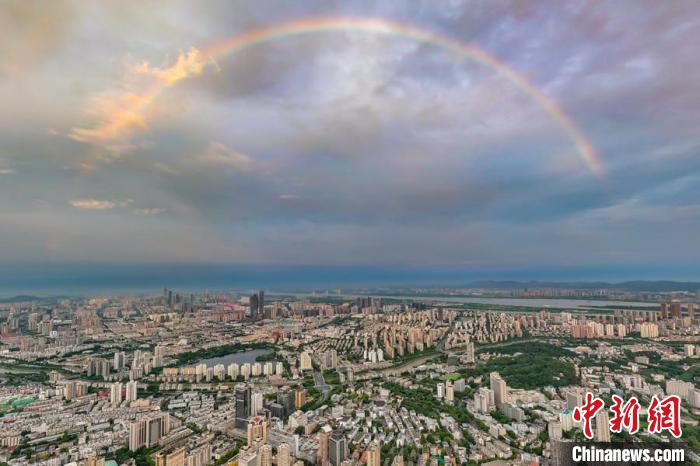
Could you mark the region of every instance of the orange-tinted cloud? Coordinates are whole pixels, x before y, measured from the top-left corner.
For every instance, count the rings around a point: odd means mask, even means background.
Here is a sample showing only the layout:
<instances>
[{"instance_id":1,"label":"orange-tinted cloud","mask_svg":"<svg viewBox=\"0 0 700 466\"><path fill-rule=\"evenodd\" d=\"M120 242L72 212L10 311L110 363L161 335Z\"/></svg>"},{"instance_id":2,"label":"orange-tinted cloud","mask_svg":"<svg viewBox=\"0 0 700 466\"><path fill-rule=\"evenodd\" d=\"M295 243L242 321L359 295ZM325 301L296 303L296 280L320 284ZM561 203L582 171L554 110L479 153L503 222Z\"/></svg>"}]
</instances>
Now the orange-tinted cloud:
<instances>
[{"instance_id":1,"label":"orange-tinted cloud","mask_svg":"<svg viewBox=\"0 0 700 466\"><path fill-rule=\"evenodd\" d=\"M129 68L121 90L107 91L93 98L86 112L98 119L96 126L72 128L68 136L73 140L100 147L115 155L131 150L135 147L133 140L134 133L148 129L148 121L153 115L151 104L162 89L189 77L201 74L205 64L203 56L197 49L193 48L186 52L181 52L174 64L168 67L156 67L144 62Z\"/></svg>"},{"instance_id":2,"label":"orange-tinted cloud","mask_svg":"<svg viewBox=\"0 0 700 466\"><path fill-rule=\"evenodd\" d=\"M102 200L96 199L73 199L68 202L73 208L88 210L109 210L117 208L125 208L132 203L132 200L122 201Z\"/></svg>"}]
</instances>

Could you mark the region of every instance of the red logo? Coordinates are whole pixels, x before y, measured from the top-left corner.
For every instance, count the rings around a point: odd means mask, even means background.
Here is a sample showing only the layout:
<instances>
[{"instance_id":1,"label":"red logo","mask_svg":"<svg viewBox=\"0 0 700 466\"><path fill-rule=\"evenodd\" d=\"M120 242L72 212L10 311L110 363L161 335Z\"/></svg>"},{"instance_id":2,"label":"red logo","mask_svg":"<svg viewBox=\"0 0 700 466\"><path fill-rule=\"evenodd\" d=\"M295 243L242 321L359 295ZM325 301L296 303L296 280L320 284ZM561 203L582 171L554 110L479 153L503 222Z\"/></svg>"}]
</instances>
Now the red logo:
<instances>
[{"instance_id":1,"label":"red logo","mask_svg":"<svg viewBox=\"0 0 700 466\"><path fill-rule=\"evenodd\" d=\"M653 396L648 410L648 416L649 426L648 431L651 433L659 433L667 429L675 438L679 438L682 434L680 423L680 398L675 395L671 395L660 401L657 396Z\"/></svg>"},{"instance_id":2,"label":"red logo","mask_svg":"<svg viewBox=\"0 0 700 466\"><path fill-rule=\"evenodd\" d=\"M600 410L604 407L604 403L601 399L596 397L591 393L586 393L586 400L584 406L574 408L572 415L574 421L579 422L583 421L583 428L584 436L589 439L593 439L593 435L591 421Z\"/></svg>"},{"instance_id":3,"label":"red logo","mask_svg":"<svg viewBox=\"0 0 700 466\"><path fill-rule=\"evenodd\" d=\"M639 429L639 411L640 405L636 397L632 397L625 404L623 399L616 395L612 395L613 404L610 409L614 415L610 422L610 431L616 433L620 433L624 427L630 434L635 434Z\"/></svg>"},{"instance_id":4,"label":"red logo","mask_svg":"<svg viewBox=\"0 0 700 466\"><path fill-rule=\"evenodd\" d=\"M648 410L648 432L657 434L666 430L676 438L681 437L682 433L680 415L681 399L676 395L671 395L661 400L656 396L652 396ZM612 395L613 405L609 408L613 415L609 423L610 432L619 433L624 429L631 434L637 433L639 429L639 416L640 404L636 397L631 397L626 403L619 395ZM593 439L592 420L605 405L604 401L590 393L586 393L584 406L574 408L572 415L573 421L582 422L583 435L589 439Z\"/></svg>"}]
</instances>

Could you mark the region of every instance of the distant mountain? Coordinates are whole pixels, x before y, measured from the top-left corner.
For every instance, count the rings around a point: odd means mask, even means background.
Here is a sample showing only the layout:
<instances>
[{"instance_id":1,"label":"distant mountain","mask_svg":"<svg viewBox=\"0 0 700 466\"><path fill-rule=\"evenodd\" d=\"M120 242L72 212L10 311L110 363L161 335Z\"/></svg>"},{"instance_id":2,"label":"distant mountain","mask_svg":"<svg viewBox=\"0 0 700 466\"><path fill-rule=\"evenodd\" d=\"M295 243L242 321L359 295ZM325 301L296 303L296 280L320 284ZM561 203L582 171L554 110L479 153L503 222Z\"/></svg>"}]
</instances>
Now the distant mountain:
<instances>
[{"instance_id":1,"label":"distant mountain","mask_svg":"<svg viewBox=\"0 0 700 466\"><path fill-rule=\"evenodd\" d=\"M684 282L664 280L654 281L647 281L640 280L636 281L628 281L616 283L598 281L592 282L560 282L538 281L479 281L471 283L469 286L474 288L497 289L549 288L560 289L566 288L585 289L614 289L639 292L644 291L657 292L688 291L692 292L700 290L700 282Z\"/></svg>"},{"instance_id":2,"label":"distant mountain","mask_svg":"<svg viewBox=\"0 0 700 466\"><path fill-rule=\"evenodd\" d=\"M5 298L0 298L0 303L23 302L44 300L45 298L29 295L19 295Z\"/></svg>"}]
</instances>

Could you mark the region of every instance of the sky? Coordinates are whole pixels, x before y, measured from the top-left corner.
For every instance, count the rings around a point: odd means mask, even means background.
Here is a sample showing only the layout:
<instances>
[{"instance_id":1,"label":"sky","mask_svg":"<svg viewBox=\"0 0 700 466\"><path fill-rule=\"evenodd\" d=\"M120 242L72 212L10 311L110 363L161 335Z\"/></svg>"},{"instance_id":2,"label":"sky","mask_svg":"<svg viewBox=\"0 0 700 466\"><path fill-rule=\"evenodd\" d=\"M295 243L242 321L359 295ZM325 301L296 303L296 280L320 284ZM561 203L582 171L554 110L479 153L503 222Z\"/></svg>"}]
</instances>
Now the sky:
<instances>
[{"instance_id":1,"label":"sky","mask_svg":"<svg viewBox=\"0 0 700 466\"><path fill-rule=\"evenodd\" d=\"M229 1L7 1L0 2L0 258L6 280L18 270L30 277L48 264L99 264L103 267L157 264L342 267L446 270L502 272L550 270L549 280L563 271L582 270L581 276L700 278L700 60L700 6L696 0L490 1ZM275 37L231 51L220 44L261 29L321 19L337 25L351 20L374 27L354 29L340 27ZM477 51L465 55L446 43ZM420 33L399 34L397 25Z\"/></svg>"}]
</instances>

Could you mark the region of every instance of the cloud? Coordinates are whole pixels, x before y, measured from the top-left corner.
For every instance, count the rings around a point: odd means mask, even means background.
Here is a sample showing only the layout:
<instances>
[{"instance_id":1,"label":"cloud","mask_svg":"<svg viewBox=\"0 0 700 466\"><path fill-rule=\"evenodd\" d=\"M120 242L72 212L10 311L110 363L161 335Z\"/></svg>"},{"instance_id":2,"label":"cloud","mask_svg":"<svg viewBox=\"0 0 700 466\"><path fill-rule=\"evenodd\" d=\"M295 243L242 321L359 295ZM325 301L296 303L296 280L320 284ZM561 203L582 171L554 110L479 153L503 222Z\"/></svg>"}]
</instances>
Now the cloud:
<instances>
[{"instance_id":1,"label":"cloud","mask_svg":"<svg viewBox=\"0 0 700 466\"><path fill-rule=\"evenodd\" d=\"M69 200L69 204L74 208L88 210L109 210L117 208L125 208L134 201L131 200L123 201L104 200L85 198L75 199Z\"/></svg>"},{"instance_id":2,"label":"cloud","mask_svg":"<svg viewBox=\"0 0 700 466\"><path fill-rule=\"evenodd\" d=\"M136 215L146 216L155 215L157 215L163 213L167 211L167 209L163 208L137 208L133 210Z\"/></svg>"},{"instance_id":3,"label":"cloud","mask_svg":"<svg viewBox=\"0 0 700 466\"><path fill-rule=\"evenodd\" d=\"M158 95L163 89L187 78L201 74L205 64L204 58L199 50L192 48L186 52L180 52L174 64L164 67L157 67L145 62L129 67L120 88L103 92L92 98L86 112L98 121L96 125L87 127L73 127L67 136L76 141L100 147L112 155L118 155L132 150L138 146L133 141L135 133L147 130L149 120L154 113L153 105Z\"/></svg>"},{"instance_id":4,"label":"cloud","mask_svg":"<svg viewBox=\"0 0 700 466\"><path fill-rule=\"evenodd\" d=\"M213 0L203 8L154 0L138 6L110 0L85 8L56 0L47 12L29 2L8 0L0 10L0 90L0 174L0 210L5 220L0 242L0 260L34 257L51 239L62 245L55 259L264 261L338 263L526 263L543 259L578 264L588 261L647 260L698 261L700 181L688 175L699 173L700 89L698 6L694 1L649 2L602 0L584 8L565 2L456 0L438 7L424 2L344 0L311 0L286 4L264 1L250 9L244 2ZM217 56L217 71L206 55L208 46L247 32L300 18L345 15L370 16L414 25L476 45L523 74L558 103L599 151L608 170L600 180L586 171L566 133L530 97L482 63L401 36L334 31L289 36Z\"/></svg>"},{"instance_id":5,"label":"cloud","mask_svg":"<svg viewBox=\"0 0 700 466\"><path fill-rule=\"evenodd\" d=\"M191 48L188 52L180 52L175 63L169 67L161 68L155 67L144 61L132 67L131 71L136 74L154 78L163 85L171 85L189 77L201 74L204 68L204 58L201 52L195 48Z\"/></svg>"},{"instance_id":6,"label":"cloud","mask_svg":"<svg viewBox=\"0 0 700 466\"><path fill-rule=\"evenodd\" d=\"M219 142L211 142L206 151L194 157L191 161L196 164L214 167L230 167L242 170L248 170L252 168L253 164L253 159L248 155L231 149L223 143Z\"/></svg>"}]
</instances>

